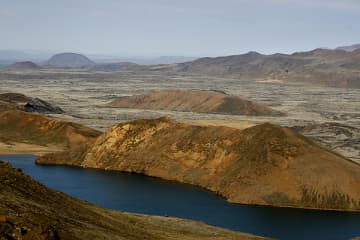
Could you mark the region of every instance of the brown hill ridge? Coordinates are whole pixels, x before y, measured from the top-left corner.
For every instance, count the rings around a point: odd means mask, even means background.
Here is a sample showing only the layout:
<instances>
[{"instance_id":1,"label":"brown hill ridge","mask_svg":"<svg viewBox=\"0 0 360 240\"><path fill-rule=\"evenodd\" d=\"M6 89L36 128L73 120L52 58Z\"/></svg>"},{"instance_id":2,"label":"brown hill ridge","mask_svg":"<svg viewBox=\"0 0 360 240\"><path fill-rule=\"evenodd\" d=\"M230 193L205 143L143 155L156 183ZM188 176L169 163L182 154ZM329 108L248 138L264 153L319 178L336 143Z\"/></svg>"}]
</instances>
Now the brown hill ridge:
<instances>
[{"instance_id":1,"label":"brown hill ridge","mask_svg":"<svg viewBox=\"0 0 360 240\"><path fill-rule=\"evenodd\" d=\"M107 106L115 107L143 109L164 110L174 111L191 112L240 115L281 115L282 113L276 110L270 108L262 104L236 96L231 96L219 91L186 90L185 90L163 90L165 91L152 92L141 95L127 96L118 98L107 104Z\"/></svg>"},{"instance_id":2,"label":"brown hill ridge","mask_svg":"<svg viewBox=\"0 0 360 240\"><path fill-rule=\"evenodd\" d=\"M334 153L320 147L301 135L289 129L267 123L241 130L225 127L213 127L195 126L176 122L166 118L150 120L139 120L115 125L101 136L77 158L43 156L36 161L40 164L66 164L84 167L131 172L197 185L218 193L235 203L323 209L360 210L360 166Z\"/></svg>"},{"instance_id":3,"label":"brown hill ridge","mask_svg":"<svg viewBox=\"0 0 360 240\"><path fill-rule=\"evenodd\" d=\"M38 114L24 112L22 111L14 110L0 113L0 142L9 144L10 145L15 145L19 143L49 147L57 149L71 149L73 153L77 153L81 149L85 148L87 144L91 143L93 141L101 134L100 132L76 123L66 122L62 120L51 118Z\"/></svg>"},{"instance_id":4,"label":"brown hill ridge","mask_svg":"<svg viewBox=\"0 0 360 240\"><path fill-rule=\"evenodd\" d=\"M73 198L62 193L50 189L24 174L18 169L11 168L10 164L0 161L0 239L5 240L83 240L93 239L124 240L152 239L171 240L193 240L202 239L239 240L264 239L252 235L244 234L209 226L203 223L175 218L139 215L107 210Z\"/></svg>"}]
</instances>

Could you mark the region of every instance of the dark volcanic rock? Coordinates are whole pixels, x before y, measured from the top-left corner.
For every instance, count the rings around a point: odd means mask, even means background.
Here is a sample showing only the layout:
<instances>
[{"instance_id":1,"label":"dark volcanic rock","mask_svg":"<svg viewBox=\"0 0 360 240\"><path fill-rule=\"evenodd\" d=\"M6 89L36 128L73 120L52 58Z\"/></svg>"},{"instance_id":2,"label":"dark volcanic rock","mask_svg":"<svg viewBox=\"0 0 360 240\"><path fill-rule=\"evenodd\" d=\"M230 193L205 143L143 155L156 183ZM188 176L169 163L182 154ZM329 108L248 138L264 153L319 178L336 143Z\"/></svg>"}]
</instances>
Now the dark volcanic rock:
<instances>
[{"instance_id":1,"label":"dark volcanic rock","mask_svg":"<svg viewBox=\"0 0 360 240\"><path fill-rule=\"evenodd\" d=\"M291 128L296 131L297 131L306 136L326 147L341 154L358 163L360 163L360 129L355 127L350 126L343 124L332 122L327 122L329 123L316 124L305 126L295 126Z\"/></svg>"},{"instance_id":2,"label":"dark volcanic rock","mask_svg":"<svg viewBox=\"0 0 360 240\"><path fill-rule=\"evenodd\" d=\"M65 112L59 107L51 104L41 99L37 98L32 98L20 93L2 93L4 94L0 94L0 101L6 102L10 104L16 104L19 109L22 110L29 112L49 113L56 114L60 114Z\"/></svg>"},{"instance_id":3,"label":"dark volcanic rock","mask_svg":"<svg viewBox=\"0 0 360 240\"><path fill-rule=\"evenodd\" d=\"M61 107L55 106L45 101L38 98L35 98L30 101L26 103L23 107L24 107L25 111L30 112L50 113L53 113L60 114L65 112L60 108Z\"/></svg>"}]
</instances>

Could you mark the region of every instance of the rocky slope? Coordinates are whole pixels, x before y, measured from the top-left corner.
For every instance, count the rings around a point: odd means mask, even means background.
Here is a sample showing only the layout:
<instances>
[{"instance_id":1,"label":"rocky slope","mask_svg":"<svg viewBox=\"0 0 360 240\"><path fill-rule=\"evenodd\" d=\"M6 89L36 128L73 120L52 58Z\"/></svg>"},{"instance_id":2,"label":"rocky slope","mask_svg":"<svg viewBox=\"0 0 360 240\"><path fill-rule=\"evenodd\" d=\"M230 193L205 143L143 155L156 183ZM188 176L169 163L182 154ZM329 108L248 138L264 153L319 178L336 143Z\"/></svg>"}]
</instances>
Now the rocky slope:
<instances>
[{"instance_id":1,"label":"rocky slope","mask_svg":"<svg viewBox=\"0 0 360 240\"><path fill-rule=\"evenodd\" d=\"M11 105L16 105L19 110L23 110L27 112L52 113L55 114L60 114L65 112L61 109L61 108L43 100L42 99L29 97L23 94L17 93L3 93L1 94L0 95L0 101L5 102L6 102ZM12 107L7 109L12 109L16 106L13 106ZM3 109L6 110L6 108Z\"/></svg>"},{"instance_id":2,"label":"rocky slope","mask_svg":"<svg viewBox=\"0 0 360 240\"><path fill-rule=\"evenodd\" d=\"M52 240L109 239L130 240L146 239L151 240L156 239L163 240L167 239L171 240L180 239L188 240L193 239L221 239L225 240L232 239L242 239L246 240L262 238L230 231L209 226L202 223L174 218L139 215L107 210L95 206L83 201L72 198L62 193L50 189L22 173L20 169L14 169L7 163L0 161L0 239L5 240Z\"/></svg>"},{"instance_id":3,"label":"rocky slope","mask_svg":"<svg viewBox=\"0 0 360 240\"><path fill-rule=\"evenodd\" d=\"M188 112L212 113L219 114L250 115L281 115L282 113L259 103L254 102L241 97L228 95L222 92L214 91L190 90L163 90L165 91L152 92L142 95L138 95L122 97L114 100L106 105L108 106L115 107L145 109L164 110Z\"/></svg>"},{"instance_id":4,"label":"rocky slope","mask_svg":"<svg viewBox=\"0 0 360 240\"><path fill-rule=\"evenodd\" d=\"M98 131L73 123L47 117L38 114L28 113L16 110L14 111L9 111L0 113L0 142L10 144L23 143L44 146L55 146L61 149L71 149L71 154L76 154L86 148L86 146L96 139L101 134Z\"/></svg>"},{"instance_id":5,"label":"rocky slope","mask_svg":"<svg viewBox=\"0 0 360 240\"><path fill-rule=\"evenodd\" d=\"M140 120L116 125L103 134L77 158L58 158L47 155L39 158L36 163L43 164L66 164L79 166L87 168L95 168L139 173L171 180L197 185L218 193L235 203L326 209L360 210L360 166L340 156L321 147L299 134L289 129L267 123L241 130L224 127L207 127L195 126L176 122L166 118L150 120Z\"/></svg>"},{"instance_id":6,"label":"rocky slope","mask_svg":"<svg viewBox=\"0 0 360 240\"><path fill-rule=\"evenodd\" d=\"M316 124L305 126L299 126L292 128L295 130L319 143L328 148L339 153L360 164L360 129L358 128L343 124L331 122L327 122L329 123Z\"/></svg>"},{"instance_id":7,"label":"rocky slope","mask_svg":"<svg viewBox=\"0 0 360 240\"><path fill-rule=\"evenodd\" d=\"M95 63L91 60L85 56L80 54L74 53L60 53L51 57L46 63L48 65L56 67L63 67L76 68L94 65Z\"/></svg>"}]
</instances>

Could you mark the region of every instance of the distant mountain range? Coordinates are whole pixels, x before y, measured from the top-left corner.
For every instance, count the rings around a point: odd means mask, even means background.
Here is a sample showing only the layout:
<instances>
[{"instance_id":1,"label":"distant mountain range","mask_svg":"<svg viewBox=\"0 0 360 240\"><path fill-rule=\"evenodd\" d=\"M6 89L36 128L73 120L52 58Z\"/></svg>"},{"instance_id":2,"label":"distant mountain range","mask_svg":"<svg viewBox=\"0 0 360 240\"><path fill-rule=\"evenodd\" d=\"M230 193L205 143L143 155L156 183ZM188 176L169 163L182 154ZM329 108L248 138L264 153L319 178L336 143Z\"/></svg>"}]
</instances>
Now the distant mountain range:
<instances>
[{"instance_id":1,"label":"distant mountain range","mask_svg":"<svg viewBox=\"0 0 360 240\"><path fill-rule=\"evenodd\" d=\"M353 51L357 49L360 49L360 44L353 44L355 45L345 46L344 46L336 48L338 50Z\"/></svg>"},{"instance_id":2,"label":"distant mountain range","mask_svg":"<svg viewBox=\"0 0 360 240\"><path fill-rule=\"evenodd\" d=\"M97 54L85 54L88 58L97 63L108 63L129 62L144 65L167 64L180 63L194 60L198 57L176 56L145 57L126 57L122 56ZM0 66L8 65L12 64L16 62L28 61L32 61L38 64L43 63L52 57L54 53L44 51L30 50L0 50Z\"/></svg>"},{"instance_id":3,"label":"distant mountain range","mask_svg":"<svg viewBox=\"0 0 360 240\"><path fill-rule=\"evenodd\" d=\"M179 64L172 66L164 67L161 71L173 71L183 73L199 74L200 75L231 78L237 79L248 80L296 82L339 87L360 88L360 49L349 52L341 50L316 49L308 52L300 52L289 55L287 54L278 54L266 55L255 52L250 52L245 54L212 58L201 58L194 61Z\"/></svg>"},{"instance_id":4,"label":"distant mountain range","mask_svg":"<svg viewBox=\"0 0 360 240\"><path fill-rule=\"evenodd\" d=\"M360 88L360 53L359 44L350 46L340 47L336 49L328 49L320 48L306 52L298 52L291 54L283 54L279 53L268 55L261 54L256 52L251 52L244 54L211 58L208 57L196 59L184 57L161 57L157 59L149 60L149 64L154 64L149 66L145 60L131 61L119 61L119 59L106 59L94 61L83 55L75 53L62 53L54 55L49 60L41 62L49 66L60 67L81 68L98 71L119 71L123 70L132 71L145 71L170 72L184 74L198 74L203 76L232 78L242 80L271 81L294 82L335 87L356 88ZM4 60L0 59L0 67L4 68Z\"/></svg>"}]
</instances>

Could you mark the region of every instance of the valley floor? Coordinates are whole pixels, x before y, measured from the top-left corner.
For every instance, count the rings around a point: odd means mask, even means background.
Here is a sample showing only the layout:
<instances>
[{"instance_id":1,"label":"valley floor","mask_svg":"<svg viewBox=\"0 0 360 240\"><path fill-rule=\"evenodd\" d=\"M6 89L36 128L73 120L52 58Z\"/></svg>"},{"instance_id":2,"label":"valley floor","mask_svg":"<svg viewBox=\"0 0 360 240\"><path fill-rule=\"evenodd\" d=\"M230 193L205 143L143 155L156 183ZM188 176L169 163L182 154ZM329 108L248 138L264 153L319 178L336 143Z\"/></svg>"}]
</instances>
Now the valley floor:
<instances>
[{"instance_id":1,"label":"valley floor","mask_svg":"<svg viewBox=\"0 0 360 240\"><path fill-rule=\"evenodd\" d=\"M360 136L359 132L360 122L360 89L353 89L322 87L289 83L278 81L250 81L199 76L193 75L173 75L155 72L91 72L80 70L63 70L45 69L47 70L20 72L16 71L0 72L0 92L20 92L33 97L38 97L56 104L67 112L63 115L54 115L63 119L80 123L102 131L106 129L115 123L141 118L154 118L162 116L167 116L174 119L200 125L223 125L242 129L247 126L267 121L289 127L317 125L317 128L302 133L328 148L338 152L355 161L360 162ZM105 107L104 105L117 97L145 93L149 91L162 90L167 89L188 89L221 90L229 94L243 96L263 103L273 108L287 113L287 117L257 117L177 112L130 109L122 109ZM336 123L336 125L324 126L327 122ZM8 145L2 152L10 151Z\"/></svg>"}]
</instances>

